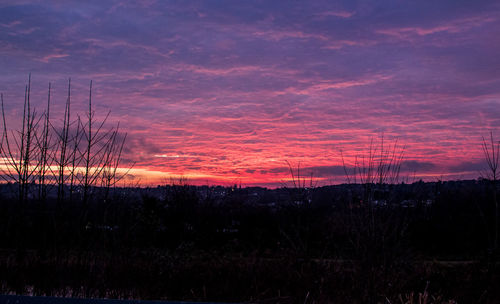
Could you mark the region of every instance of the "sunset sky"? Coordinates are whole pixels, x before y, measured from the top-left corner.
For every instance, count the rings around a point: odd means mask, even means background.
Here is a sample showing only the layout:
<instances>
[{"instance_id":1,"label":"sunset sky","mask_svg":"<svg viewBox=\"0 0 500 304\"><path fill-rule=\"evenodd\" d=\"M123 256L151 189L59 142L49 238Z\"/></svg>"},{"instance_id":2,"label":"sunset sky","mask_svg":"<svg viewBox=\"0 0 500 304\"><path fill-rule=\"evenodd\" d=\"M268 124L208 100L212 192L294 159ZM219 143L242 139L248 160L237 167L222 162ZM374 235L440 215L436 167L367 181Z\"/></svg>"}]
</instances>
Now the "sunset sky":
<instances>
[{"instance_id":1,"label":"sunset sky","mask_svg":"<svg viewBox=\"0 0 500 304\"><path fill-rule=\"evenodd\" d=\"M196 184L230 184L280 186L289 176L286 161L302 167L305 174L311 172L320 185L345 182L340 150L344 154L348 166L353 166L354 156L365 154L372 138L377 142L382 135L389 144L396 140L406 149L401 175L428 180L478 178L484 165L480 139L491 132L500 139L500 2L494 1L139 1L43 1L0 1L0 87L11 122L15 124L22 109L24 87L31 72L33 102L41 108L46 101L48 82L53 86L53 117L62 117L68 78L72 81L73 107L75 113L84 113L89 83L93 79L95 112L101 117L111 109L110 123L119 122L122 130L128 133L125 156L127 163L136 162L130 176L144 185L157 183L172 176L184 176Z\"/></svg>"}]
</instances>

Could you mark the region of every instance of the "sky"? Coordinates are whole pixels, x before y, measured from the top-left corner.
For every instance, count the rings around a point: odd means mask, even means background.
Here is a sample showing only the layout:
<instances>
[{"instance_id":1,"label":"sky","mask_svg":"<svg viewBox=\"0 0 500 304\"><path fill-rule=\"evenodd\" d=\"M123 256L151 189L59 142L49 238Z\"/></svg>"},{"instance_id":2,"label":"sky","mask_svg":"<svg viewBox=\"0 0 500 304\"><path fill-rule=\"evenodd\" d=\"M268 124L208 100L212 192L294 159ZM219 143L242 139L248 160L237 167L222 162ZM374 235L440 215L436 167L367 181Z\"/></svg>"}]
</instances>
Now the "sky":
<instances>
[{"instance_id":1,"label":"sky","mask_svg":"<svg viewBox=\"0 0 500 304\"><path fill-rule=\"evenodd\" d=\"M15 124L22 109L24 87L31 72L33 103L41 108L46 101L48 82L52 85L53 117L62 117L68 80L72 83L73 111L85 113L89 82L93 80L93 101L98 118L111 111L109 123L120 123L121 130L127 133L123 167L135 163L128 179L144 185L157 183L181 176L196 184L281 186L291 179L286 161L306 175L312 174L317 185L346 182L342 158L347 168L355 167L355 159L367 154L372 140L377 146L383 136L386 146L396 143L404 152L400 175L407 180L423 179L427 181L473 178L484 175L485 163L481 148L482 137L492 134L500 139L500 3L495 1L179 1L0 1L0 86L9 120Z\"/></svg>"}]
</instances>

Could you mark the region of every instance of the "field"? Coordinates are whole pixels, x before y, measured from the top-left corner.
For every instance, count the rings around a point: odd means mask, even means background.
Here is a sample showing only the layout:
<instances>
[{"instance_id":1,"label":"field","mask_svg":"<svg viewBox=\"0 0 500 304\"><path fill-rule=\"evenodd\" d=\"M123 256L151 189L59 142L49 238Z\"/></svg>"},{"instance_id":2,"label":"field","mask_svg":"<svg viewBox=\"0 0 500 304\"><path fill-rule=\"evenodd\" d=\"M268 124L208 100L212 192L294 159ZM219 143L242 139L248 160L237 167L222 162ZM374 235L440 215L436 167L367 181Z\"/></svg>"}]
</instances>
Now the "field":
<instances>
[{"instance_id":1,"label":"field","mask_svg":"<svg viewBox=\"0 0 500 304\"><path fill-rule=\"evenodd\" d=\"M283 188L277 189L224 187L197 187L184 184L145 189L114 189L110 199L103 201L98 188L93 189L93 199L86 205L81 202L33 201L2 200L1 211L0 291L6 293L75 297L199 301L279 303L445 303L496 303L500 298L497 286L500 282L497 252L492 239L491 182L484 180L370 186L370 200L363 200L366 185L344 185L314 188Z\"/></svg>"}]
</instances>

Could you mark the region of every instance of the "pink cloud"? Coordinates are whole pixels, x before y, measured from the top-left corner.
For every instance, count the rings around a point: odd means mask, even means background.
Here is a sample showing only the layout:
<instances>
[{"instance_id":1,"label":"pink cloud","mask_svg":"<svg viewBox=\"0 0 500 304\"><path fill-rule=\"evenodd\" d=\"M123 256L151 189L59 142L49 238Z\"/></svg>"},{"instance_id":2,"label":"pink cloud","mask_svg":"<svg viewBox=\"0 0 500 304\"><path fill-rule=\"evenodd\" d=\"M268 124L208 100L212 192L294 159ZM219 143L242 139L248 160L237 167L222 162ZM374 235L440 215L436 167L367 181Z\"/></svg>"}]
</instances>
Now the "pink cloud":
<instances>
[{"instance_id":1,"label":"pink cloud","mask_svg":"<svg viewBox=\"0 0 500 304\"><path fill-rule=\"evenodd\" d=\"M318 16L325 17L332 16L334 17L349 18L353 16L356 13L351 11L345 11L339 10L337 11L328 11L317 14Z\"/></svg>"},{"instance_id":2,"label":"pink cloud","mask_svg":"<svg viewBox=\"0 0 500 304\"><path fill-rule=\"evenodd\" d=\"M69 56L69 54L49 54L39 59L39 61L46 63L54 59L64 58Z\"/></svg>"},{"instance_id":3,"label":"pink cloud","mask_svg":"<svg viewBox=\"0 0 500 304\"><path fill-rule=\"evenodd\" d=\"M440 24L436 26L428 27L403 27L382 29L376 30L377 33L390 36L393 36L404 40L409 39L413 36L425 36L444 32L447 33L458 33L466 31L472 28L481 26L487 23L493 22L497 20L496 18L487 16L483 16L479 17L473 17L456 20L449 22Z\"/></svg>"},{"instance_id":4,"label":"pink cloud","mask_svg":"<svg viewBox=\"0 0 500 304\"><path fill-rule=\"evenodd\" d=\"M7 28L11 28L16 26L22 24L22 22L18 20L14 20L16 21L13 21L9 23L0 23L0 26Z\"/></svg>"},{"instance_id":5,"label":"pink cloud","mask_svg":"<svg viewBox=\"0 0 500 304\"><path fill-rule=\"evenodd\" d=\"M330 39L326 36L321 34L311 33L306 33L302 31L286 31L272 30L264 31L260 30L262 31L257 31L253 32L254 36L266 39L277 41L290 38L295 39L312 39L324 41L328 41Z\"/></svg>"}]
</instances>

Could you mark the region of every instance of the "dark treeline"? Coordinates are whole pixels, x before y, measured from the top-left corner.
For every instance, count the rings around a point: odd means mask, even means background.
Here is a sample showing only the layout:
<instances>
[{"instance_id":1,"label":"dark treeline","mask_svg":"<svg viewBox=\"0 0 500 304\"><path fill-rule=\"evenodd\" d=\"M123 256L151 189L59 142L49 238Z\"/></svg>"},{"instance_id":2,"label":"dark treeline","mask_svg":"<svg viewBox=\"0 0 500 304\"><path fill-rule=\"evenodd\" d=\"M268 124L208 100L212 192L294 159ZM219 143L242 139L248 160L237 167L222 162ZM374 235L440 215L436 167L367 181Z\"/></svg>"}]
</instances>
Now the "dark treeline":
<instances>
[{"instance_id":1,"label":"dark treeline","mask_svg":"<svg viewBox=\"0 0 500 304\"><path fill-rule=\"evenodd\" d=\"M91 201L84 205L76 201L57 204L57 199L42 201L34 199L21 206L17 199L9 199L8 185L3 186L0 215L0 236L3 247L0 262L0 277L2 292L8 292L87 297L127 297L132 298L212 301L251 301L275 303L315 302L412 303L420 297L428 297L428 303L440 303L452 299L462 302L494 303L500 299L497 288L499 281L494 244L494 191L489 180L469 181L370 185L370 199L366 200L367 185L355 184L313 188L297 187L276 189L225 187L197 187L181 183L149 189L129 188L115 188L108 194L98 187Z\"/></svg>"}]
</instances>

